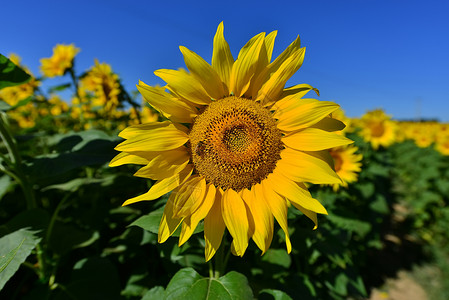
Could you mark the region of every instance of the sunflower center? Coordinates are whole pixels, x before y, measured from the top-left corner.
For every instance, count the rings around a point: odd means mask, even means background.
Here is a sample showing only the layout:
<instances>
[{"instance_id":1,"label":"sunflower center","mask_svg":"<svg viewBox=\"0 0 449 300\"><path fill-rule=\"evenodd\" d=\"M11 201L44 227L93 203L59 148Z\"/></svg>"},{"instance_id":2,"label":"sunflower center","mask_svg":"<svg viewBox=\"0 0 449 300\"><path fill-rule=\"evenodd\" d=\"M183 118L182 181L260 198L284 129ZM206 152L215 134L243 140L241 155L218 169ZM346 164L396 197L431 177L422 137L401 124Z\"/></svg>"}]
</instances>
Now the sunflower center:
<instances>
[{"instance_id":1,"label":"sunflower center","mask_svg":"<svg viewBox=\"0 0 449 300\"><path fill-rule=\"evenodd\" d=\"M281 140L281 132L276 128L276 123L269 111L256 102L248 99L231 96L211 103L196 119L191 129L190 136L192 161L198 174L202 175L207 181L224 190L231 188L236 191L248 188L260 182L273 172L277 162L280 158L280 152L283 147Z\"/></svg>"},{"instance_id":2,"label":"sunflower center","mask_svg":"<svg viewBox=\"0 0 449 300\"><path fill-rule=\"evenodd\" d=\"M376 137L380 137L384 134L385 130L383 123L384 122L376 122L372 124L371 127L372 136Z\"/></svg>"},{"instance_id":3,"label":"sunflower center","mask_svg":"<svg viewBox=\"0 0 449 300\"><path fill-rule=\"evenodd\" d=\"M334 168L335 172L339 172L341 169L343 164L343 160L341 156L338 152L334 151L330 151L330 153L333 159L334 163Z\"/></svg>"}]
</instances>

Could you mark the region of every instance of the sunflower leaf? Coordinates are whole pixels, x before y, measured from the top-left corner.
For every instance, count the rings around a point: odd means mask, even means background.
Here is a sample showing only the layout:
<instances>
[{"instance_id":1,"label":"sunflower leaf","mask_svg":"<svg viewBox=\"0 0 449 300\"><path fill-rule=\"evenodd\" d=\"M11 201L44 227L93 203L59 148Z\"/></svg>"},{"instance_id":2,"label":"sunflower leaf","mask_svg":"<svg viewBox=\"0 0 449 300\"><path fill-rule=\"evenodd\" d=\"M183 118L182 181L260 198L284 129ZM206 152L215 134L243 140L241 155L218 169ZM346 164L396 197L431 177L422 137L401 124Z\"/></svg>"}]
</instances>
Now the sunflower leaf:
<instances>
[{"instance_id":1,"label":"sunflower leaf","mask_svg":"<svg viewBox=\"0 0 449 300\"><path fill-rule=\"evenodd\" d=\"M28 74L23 70L6 57L0 54L0 89L25 83L32 77Z\"/></svg>"},{"instance_id":2,"label":"sunflower leaf","mask_svg":"<svg viewBox=\"0 0 449 300\"><path fill-rule=\"evenodd\" d=\"M232 271L219 278L202 277L192 267L179 270L170 281L165 292L165 299L211 299L236 300L253 299L253 294L251 288L249 287L247 278L242 274Z\"/></svg>"},{"instance_id":3,"label":"sunflower leaf","mask_svg":"<svg viewBox=\"0 0 449 300\"><path fill-rule=\"evenodd\" d=\"M6 283L17 271L21 265L31 253L35 246L39 243L40 239L35 236L36 231L31 231L27 229L21 229L0 238L0 290L3 288Z\"/></svg>"}]
</instances>

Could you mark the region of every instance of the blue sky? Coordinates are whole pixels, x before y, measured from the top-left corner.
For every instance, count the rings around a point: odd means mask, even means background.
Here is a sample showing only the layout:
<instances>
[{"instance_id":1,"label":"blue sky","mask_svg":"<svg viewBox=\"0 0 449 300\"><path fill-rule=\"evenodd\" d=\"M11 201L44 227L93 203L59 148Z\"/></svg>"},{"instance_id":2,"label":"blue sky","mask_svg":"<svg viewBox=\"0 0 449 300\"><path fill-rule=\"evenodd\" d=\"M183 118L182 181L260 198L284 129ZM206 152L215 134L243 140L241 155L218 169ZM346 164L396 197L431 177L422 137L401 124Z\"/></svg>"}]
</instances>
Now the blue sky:
<instances>
[{"instance_id":1,"label":"blue sky","mask_svg":"<svg viewBox=\"0 0 449 300\"><path fill-rule=\"evenodd\" d=\"M134 90L139 79L151 85L164 83L152 72L163 67L175 69L185 66L178 46L182 45L194 51L210 62L212 50L212 40L219 22L224 21L225 36L235 57L248 39L262 31L267 32L278 30L274 52L276 56L300 34L302 46L307 48L303 67L289 80L288 85L307 83L319 89L321 93L319 99L335 101L352 117L359 117L368 110L382 108L397 119L426 118L435 118L449 123L449 1L358 0L272 1L153 1L114 1L108 0L72 1L3 1L1 17L0 53L7 55L12 52L19 54L34 74L39 74L39 58L51 56L53 47L58 43L73 43L82 50L76 58L76 71L81 73L93 65L95 58L112 65L113 70L119 74L128 91ZM47 80L50 86L58 81Z\"/></svg>"}]
</instances>

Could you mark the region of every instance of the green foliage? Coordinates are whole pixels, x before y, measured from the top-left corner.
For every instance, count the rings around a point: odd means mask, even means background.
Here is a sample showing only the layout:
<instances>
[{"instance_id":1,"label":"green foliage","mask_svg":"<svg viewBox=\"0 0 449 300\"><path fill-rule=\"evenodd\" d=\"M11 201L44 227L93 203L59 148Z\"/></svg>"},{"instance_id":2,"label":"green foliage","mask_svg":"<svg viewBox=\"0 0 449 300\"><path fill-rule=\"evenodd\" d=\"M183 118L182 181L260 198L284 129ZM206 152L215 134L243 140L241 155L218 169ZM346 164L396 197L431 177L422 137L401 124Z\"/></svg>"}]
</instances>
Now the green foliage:
<instances>
[{"instance_id":1,"label":"green foliage","mask_svg":"<svg viewBox=\"0 0 449 300\"><path fill-rule=\"evenodd\" d=\"M25 83L30 79L30 75L29 75L19 67L17 66L6 57L0 54L0 89Z\"/></svg>"},{"instance_id":2,"label":"green foliage","mask_svg":"<svg viewBox=\"0 0 449 300\"><path fill-rule=\"evenodd\" d=\"M35 236L35 232L25 229L21 229L0 238L0 259L0 291L9 279L13 276L20 266L27 258L40 240L41 239Z\"/></svg>"}]
</instances>

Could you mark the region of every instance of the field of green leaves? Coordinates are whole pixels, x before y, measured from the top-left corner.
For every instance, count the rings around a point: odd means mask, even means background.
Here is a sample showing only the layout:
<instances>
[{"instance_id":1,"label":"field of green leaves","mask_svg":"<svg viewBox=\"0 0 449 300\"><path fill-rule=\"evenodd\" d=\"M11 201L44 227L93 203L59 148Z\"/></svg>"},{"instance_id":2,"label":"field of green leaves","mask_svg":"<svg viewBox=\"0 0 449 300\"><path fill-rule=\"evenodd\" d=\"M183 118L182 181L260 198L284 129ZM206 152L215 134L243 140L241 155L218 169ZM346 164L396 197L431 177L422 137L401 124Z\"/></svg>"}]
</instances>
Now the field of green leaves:
<instances>
[{"instance_id":1,"label":"field of green leaves","mask_svg":"<svg viewBox=\"0 0 449 300\"><path fill-rule=\"evenodd\" d=\"M313 223L297 210L288 209L288 227L292 244L292 254L286 254L284 233L277 224L271 248L264 254L251 242L243 258L230 255L230 235L224 237L222 246L212 260L206 263L204 257L204 240L201 223L189 241L178 248L178 231L162 245L158 243L158 228L168 195L122 207L123 201L146 192L154 182L133 176L138 166L128 165L111 168L108 164L117 153L113 148L123 140L117 135L125 126L162 119L156 112L144 105L136 93L128 93L110 66L96 61L91 70L79 74L74 66L68 66L60 76L67 82L43 90L41 82L52 79L33 77L24 72L19 60L0 57L0 299L219 299L368 299L372 288L381 286L386 277L394 277L397 271L424 264L437 265L440 299L449 299L449 230L449 156L437 137L448 135L449 126L436 122L394 122L398 133L389 145L376 145L363 134L372 123L359 120L344 119L349 128L344 134L354 141L361 159L361 170L355 180L344 187L310 185L309 190L326 208L329 215L320 215L318 228L313 231ZM72 99L61 99L58 93L72 91Z\"/></svg>"}]
</instances>

